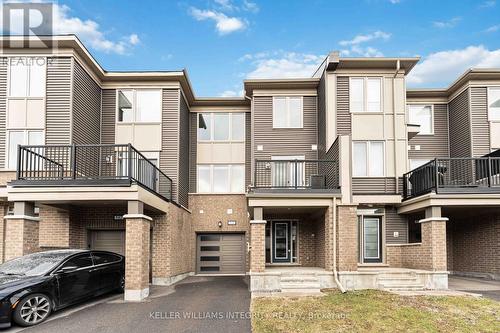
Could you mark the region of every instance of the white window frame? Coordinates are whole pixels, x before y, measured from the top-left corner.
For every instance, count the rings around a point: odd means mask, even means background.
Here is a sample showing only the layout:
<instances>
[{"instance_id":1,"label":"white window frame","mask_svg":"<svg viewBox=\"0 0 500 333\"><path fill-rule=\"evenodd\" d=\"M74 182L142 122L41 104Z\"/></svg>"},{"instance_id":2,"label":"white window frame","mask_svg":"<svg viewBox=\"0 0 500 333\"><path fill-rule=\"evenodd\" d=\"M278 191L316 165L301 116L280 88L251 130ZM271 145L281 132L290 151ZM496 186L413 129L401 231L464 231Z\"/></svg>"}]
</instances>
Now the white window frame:
<instances>
[{"instance_id":1,"label":"white window frame","mask_svg":"<svg viewBox=\"0 0 500 333\"><path fill-rule=\"evenodd\" d=\"M383 107L384 103L383 97L384 95L383 84L383 77L379 76L365 76L367 77L359 76L353 76L349 78L349 109L350 113L357 114L377 114L385 112ZM378 79L380 83L380 111L368 111L368 85L367 83L369 79ZM352 105L351 83L352 79L363 79L363 108L360 112L359 110L354 111Z\"/></svg>"},{"instance_id":2,"label":"white window frame","mask_svg":"<svg viewBox=\"0 0 500 333\"><path fill-rule=\"evenodd\" d=\"M500 92L500 86L496 86L492 87L488 87L487 93L487 97L488 115L488 121L493 122L500 122L500 111L498 111L498 115L495 117L493 117L492 112L490 109L489 105L493 102L491 100L490 102L491 95L490 91L494 90Z\"/></svg>"},{"instance_id":3,"label":"white window frame","mask_svg":"<svg viewBox=\"0 0 500 333\"><path fill-rule=\"evenodd\" d=\"M29 132L41 132L42 134L42 140L45 144L46 136L45 130L41 129L10 129L6 131L6 139L5 160L5 170L11 171L14 170L14 171L18 168L10 168L10 135L11 132L23 132L24 136L24 142L28 142ZM26 144L23 145L31 145L28 143Z\"/></svg>"},{"instance_id":4,"label":"white window frame","mask_svg":"<svg viewBox=\"0 0 500 333\"><path fill-rule=\"evenodd\" d=\"M163 106L162 93L162 89L158 88L130 88L117 88L116 91L115 104L116 102L115 113L116 124L162 124L162 114ZM137 91L155 91L159 92L160 104L160 120L156 121L137 121ZM119 91L130 91L133 93L132 110L132 115L133 121L119 121Z\"/></svg>"},{"instance_id":5,"label":"white window frame","mask_svg":"<svg viewBox=\"0 0 500 333\"><path fill-rule=\"evenodd\" d=\"M356 176L353 174L352 178L377 178L386 177L387 172L386 169L387 165L386 160L386 145L385 141L379 140L356 140L352 142L351 148L354 153L354 143L366 143L366 175L362 176ZM384 173L381 175L370 175L370 162L371 158L370 154L371 150L371 143L382 143L383 149L383 154L382 158L383 164L382 168ZM352 155L352 161L354 164L354 155Z\"/></svg>"},{"instance_id":6,"label":"white window frame","mask_svg":"<svg viewBox=\"0 0 500 333\"><path fill-rule=\"evenodd\" d=\"M234 166L243 166L244 171L243 174L243 184L246 184L246 175L245 164L239 163L234 163L230 164L197 164L196 171L197 176L196 187L196 192L203 194L245 194L245 188L244 186L243 191L239 192L231 192L232 184L232 170ZM229 192L214 192L214 167L228 167L228 176ZM200 192L199 187L199 181L200 177L199 172L199 167L201 166L209 168L209 180L210 190L207 192Z\"/></svg>"},{"instance_id":7,"label":"white window frame","mask_svg":"<svg viewBox=\"0 0 500 333\"><path fill-rule=\"evenodd\" d=\"M199 138L197 134L197 141L207 143L211 142L226 143L244 143L246 136L246 112L197 112L197 121L196 130L198 134L200 114L210 114L210 124L209 128L211 129L210 133L210 139L204 140ZM229 114L229 136L228 140L215 140L214 137L214 124L215 126L214 117L217 114ZM243 125L243 140L233 140L233 124L232 119L234 114L243 114L244 120Z\"/></svg>"},{"instance_id":8,"label":"white window frame","mask_svg":"<svg viewBox=\"0 0 500 333\"><path fill-rule=\"evenodd\" d=\"M419 125L421 129L421 124L419 124L413 123L411 119L411 113L410 111L412 107L420 107L424 108L426 107L430 107L431 113L431 132L429 133L418 133L416 134L421 136L426 135L434 135L435 133L435 124L434 126L435 119L434 106L435 105L426 103L424 104L414 103L412 103L407 105L408 119L408 123L414 125Z\"/></svg>"},{"instance_id":9,"label":"white window frame","mask_svg":"<svg viewBox=\"0 0 500 333\"><path fill-rule=\"evenodd\" d=\"M304 105L303 96L273 96L273 108L272 112L273 122L273 129L298 129L303 128L304 122ZM290 126L290 99L292 98L300 99L300 125L296 126ZM276 105L276 99L285 99L286 103L286 117L285 126L278 126L276 123L276 114L275 109L276 111L275 103Z\"/></svg>"}]
</instances>

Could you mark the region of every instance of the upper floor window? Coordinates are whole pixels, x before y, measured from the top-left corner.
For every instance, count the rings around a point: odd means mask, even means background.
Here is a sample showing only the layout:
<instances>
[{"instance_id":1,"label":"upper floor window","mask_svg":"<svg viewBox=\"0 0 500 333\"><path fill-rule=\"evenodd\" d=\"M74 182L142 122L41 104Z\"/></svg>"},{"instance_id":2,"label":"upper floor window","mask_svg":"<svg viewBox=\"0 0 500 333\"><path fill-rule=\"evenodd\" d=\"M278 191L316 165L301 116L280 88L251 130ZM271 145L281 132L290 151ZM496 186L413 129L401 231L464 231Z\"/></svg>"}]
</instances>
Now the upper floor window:
<instances>
[{"instance_id":1,"label":"upper floor window","mask_svg":"<svg viewBox=\"0 0 500 333\"><path fill-rule=\"evenodd\" d=\"M381 177L385 175L385 151L384 142L380 141L357 141L353 143L353 177Z\"/></svg>"},{"instance_id":2,"label":"upper floor window","mask_svg":"<svg viewBox=\"0 0 500 333\"><path fill-rule=\"evenodd\" d=\"M245 141L245 113L220 113L198 113L198 141Z\"/></svg>"},{"instance_id":3,"label":"upper floor window","mask_svg":"<svg viewBox=\"0 0 500 333\"><path fill-rule=\"evenodd\" d=\"M500 121L500 87L491 87L489 88L488 89L488 110L489 120L492 121Z\"/></svg>"},{"instance_id":4,"label":"upper floor window","mask_svg":"<svg viewBox=\"0 0 500 333\"><path fill-rule=\"evenodd\" d=\"M199 164L197 167L197 193L241 193L245 192L245 169L244 165L239 165L235 164L231 165L207 164Z\"/></svg>"},{"instance_id":5,"label":"upper floor window","mask_svg":"<svg viewBox=\"0 0 500 333\"><path fill-rule=\"evenodd\" d=\"M350 112L382 112L382 105L382 78L376 77L350 77L350 84L349 92L350 100Z\"/></svg>"},{"instance_id":6,"label":"upper floor window","mask_svg":"<svg viewBox=\"0 0 500 333\"><path fill-rule=\"evenodd\" d=\"M420 129L419 134L433 134L434 130L433 121L433 109L432 105L409 105L408 110L409 117L408 118L410 124L419 125Z\"/></svg>"},{"instance_id":7,"label":"upper floor window","mask_svg":"<svg viewBox=\"0 0 500 333\"><path fill-rule=\"evenodd\" d=\"M299 97L273 97L273 128L303 128L303 99L300 95Z\"/></svg>"},{"instance_id":8,"label":"upper floor window","mask_svg":"<svg viewBox=\"0 0 500 333\"><path fill-rule=\"evenodd\" d=\"M45 97L46 75L46 59L39 57L21 57L19 58L10 58L9 65L9 82L8 97Z\"/></svg>"},{"instance_id":9,"label":"upper floor window","mask_svg":"<svg viewBox=\"0 0 500 333\"><path fill-rule=\"evenodd\" d=\"M134 122L161 122L161 90L157 89L128 89L126 90L118 90L117 104L118 112L117 118L119 122L129 123Z\"/></svg>"}]
</instances>

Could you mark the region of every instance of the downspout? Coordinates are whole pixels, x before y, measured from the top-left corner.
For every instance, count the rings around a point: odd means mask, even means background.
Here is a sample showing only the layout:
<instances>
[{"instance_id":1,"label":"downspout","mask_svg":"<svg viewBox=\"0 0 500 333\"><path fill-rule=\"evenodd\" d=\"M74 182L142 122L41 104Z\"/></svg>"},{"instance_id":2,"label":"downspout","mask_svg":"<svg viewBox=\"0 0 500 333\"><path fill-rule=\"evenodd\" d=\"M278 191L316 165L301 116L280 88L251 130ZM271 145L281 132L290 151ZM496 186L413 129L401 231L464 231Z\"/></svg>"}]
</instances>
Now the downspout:
<instances>
[{"instance_id":1,"label":"downspout","mask_svg":"<svg viewBox=\"0 0 500 333\"><path fill-rule=\"evenodd\" d=\"M398 58L396 65L396 70L394 75L392 85L393 83L393 96L392 100L393 112L393 132L395 137L394 138L394 159L395 185L396 193L399 193L399 185L398 172L397 168L398 164L397 159L398 161L397 154L397 141L398 141L396 136L397 134L396 127L397 129L397 121L396 104L395 99L396 101L396 78L400 70L400 61Z\"/></svg>"},{"instance_id":2,"label":"downspout","mask_svg":"<svg viewBox=\"0 0 500 333\"><path fill-rule=\"evenodd\" d=\"M333 203L332 207L333 211L333 243L333 274L334 280L338 288L342 293L346 293L346 290L342 285L338 278L337 273L337 262L336 257L337 253L336 246L336 222L337 218L336 209L336 198L333 198Z\"/></svg>"}]
</instances>

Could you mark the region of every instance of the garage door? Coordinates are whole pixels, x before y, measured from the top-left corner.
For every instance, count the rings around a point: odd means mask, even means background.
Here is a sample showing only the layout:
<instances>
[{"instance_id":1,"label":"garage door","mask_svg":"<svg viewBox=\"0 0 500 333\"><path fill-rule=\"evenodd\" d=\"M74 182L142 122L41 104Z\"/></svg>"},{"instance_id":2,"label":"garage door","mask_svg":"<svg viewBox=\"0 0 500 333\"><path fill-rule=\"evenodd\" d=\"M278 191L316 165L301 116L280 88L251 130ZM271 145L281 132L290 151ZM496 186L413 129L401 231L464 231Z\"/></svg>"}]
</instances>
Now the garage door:
<instances>
[{"instance_id":1,"label":"garage door","mask_svg":"<svg viewBox=\"0 0 500 333\"><path fill-rule=\"evenodd\" d=\"M197 238L197 272L203 274L245 274L245 239L244 234L199 234Z\"/></svg>"},{"instance_id":2,"label":"garage door","mask_svg":"<svg viewBox=\"0 0 500 333\"><path fill-rule=\"evenodd\" d=\"M90 232L90 246L92 250L110 251L124 255L125 253L125 230L95 230Z\"/></svg>"}]
</instances>

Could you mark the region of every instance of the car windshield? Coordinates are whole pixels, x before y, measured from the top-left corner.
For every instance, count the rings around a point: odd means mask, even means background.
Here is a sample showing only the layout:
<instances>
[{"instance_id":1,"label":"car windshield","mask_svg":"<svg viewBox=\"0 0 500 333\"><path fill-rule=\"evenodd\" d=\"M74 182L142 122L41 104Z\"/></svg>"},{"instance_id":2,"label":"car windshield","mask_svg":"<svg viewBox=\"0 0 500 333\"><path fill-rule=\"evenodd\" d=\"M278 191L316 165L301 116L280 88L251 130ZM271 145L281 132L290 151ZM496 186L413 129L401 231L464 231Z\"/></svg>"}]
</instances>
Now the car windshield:
<instances>
[{"instance_id":1,"label":"car windshield","mask_svg":"<svg viewBox=\"0 0 500 333\"><path fill-rule=\"evenodd\" d=\"M5 264L0 265L0 274L15 275L37 276L45 274L61 262L65 258L72 253L66 251L62 252L46 252L36 253L17 258L4 263Z\"/></svg>"}]
</instances>

